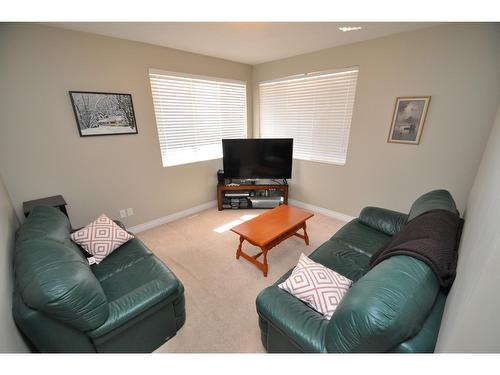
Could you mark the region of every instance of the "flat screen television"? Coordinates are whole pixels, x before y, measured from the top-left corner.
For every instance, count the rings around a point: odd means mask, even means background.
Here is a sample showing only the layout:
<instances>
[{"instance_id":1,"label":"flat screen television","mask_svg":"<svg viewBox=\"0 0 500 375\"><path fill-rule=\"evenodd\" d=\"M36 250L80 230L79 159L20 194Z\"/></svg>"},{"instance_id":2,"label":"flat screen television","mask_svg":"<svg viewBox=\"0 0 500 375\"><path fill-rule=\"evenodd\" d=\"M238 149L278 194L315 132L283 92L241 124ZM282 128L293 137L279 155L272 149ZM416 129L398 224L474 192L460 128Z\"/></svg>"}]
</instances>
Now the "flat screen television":
<instances>
[{"instance_id":1,"label":"flat screen television","mask_svg":"<svg viewBox=\"0 0 500 375\"><path fill-rule=\"evenodd\" d=\"M223 161L224 177L232 179L291 179L292 168L293 139L287 138L285 139L222 139L223 151Z\"/></svg>"}]
</instances>

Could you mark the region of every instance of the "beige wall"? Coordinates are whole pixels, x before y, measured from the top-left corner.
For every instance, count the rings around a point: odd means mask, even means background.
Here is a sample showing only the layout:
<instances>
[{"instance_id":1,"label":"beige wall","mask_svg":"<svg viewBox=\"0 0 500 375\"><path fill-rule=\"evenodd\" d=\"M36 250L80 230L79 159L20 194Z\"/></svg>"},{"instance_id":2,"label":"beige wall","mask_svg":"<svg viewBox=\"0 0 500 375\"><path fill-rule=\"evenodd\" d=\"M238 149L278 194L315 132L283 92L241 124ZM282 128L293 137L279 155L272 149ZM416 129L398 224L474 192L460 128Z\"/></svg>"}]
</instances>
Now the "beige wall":
<instances>
[{"instance_id":1,"label":"beige wall","mask_svg":"<svg viewBox=\"0 0 500 375\"><path fill-rule=\"evenodd\" d=\"M500 220L500 106L497 117L475 181L469 197L465 215L465 223L459 251L459 259L456 279L448 297L436 348L436 352L500 352L500 326L497 321L500 315L500 301L498 297L498 287L500 283L498 268L500 261L500 240L498 227Z\"/></svg>"},{"instance_id":2,"label":"beige wall","mask_svg":"<svg viewBox=\"0 0 500 375\"><path fill-rule=\"evenodd\" d=\"M246 65L151 45L32 24L0 25L0 170L19 214L24 200L62 193L70 204L69 211L74 226L84 225L102 212L117 218L120 209L132 207L136 214L124 221L131 227L215 199L216 171L221 165L220 159L169 168L162 167L147 71L149 67L249 81L248 90L249 133L258 136L258 95L255 82L305 72L358 65L360 71L346 166L340 166L295 160L290 198L354 216L364 205L377 205L405 211L418 195L432 188L448 188L463 211L495 113L500 94L500 29L498 25L457 24L434 27L325 50L251 67ZM139 131L138 135L80 138L78 134L67 90L111 91L132 93ZM420 146L389 144L386 141L396 96L431 95L432 99Z\"/></svg>"},{"instance_id":3,"label":"beige wall","mask_svg":"<svg viewBox=\"0 0 500 375\"><path fill-rule=\"evenodd\" d=\"M221 167L221 159L168 168L162 166L148 76L148 67L248 81L248 101L251 108L251 66L151 45L32 24L2 24L0 31L0 168L16 209L20 212L23 201L61 193L69 203L69 212L73 226L83 226L103 212L118 218L120 209L132 207L135 215L123 220L130 226L142 223L216 199L216 170ZM119 92L132 93L139 134L79 138L68 90ZM250 129L252 113L249 109L248 120Z\"/></svg>"},{"instance_id":4,"label":"beige wall","mask_svg":"<svg viewBox=\"0 0 500 375\"><path fill-rule=\"evenodd\" d=\"M303 161L294 161L294 174L291 184L291 198L350 215L357 215L364 205L377 205L407 212L412 201L420 194L435 188L446 188L454 195L460 209L464 208L495 114L500 97L500 26L462 24L439 26L329 49L254 66L253 79L255 84L260 81L301 73L358 65L360 69L346 166L339 166ZM396 96L431 95L432 98L420 146L386 143ZM258 134L259 127L258 114L259 107L257 85L254 89L254 134Z\"/></svg>"},{"instance_id":5,"label":"beige wall","mask_svg":"<svg viewBox=\"0 0 500 375\"><path fill-rule=\"evenodd\" d=\"M18 221L10 199L2 179L0 175L0 273L1 277L0 282L0 353L13 352L27 352L29 351L14 323L12 315L12 302L13 280L12 256L14 241L14 235L18 225Z\"/></svg>"}]
</instances>

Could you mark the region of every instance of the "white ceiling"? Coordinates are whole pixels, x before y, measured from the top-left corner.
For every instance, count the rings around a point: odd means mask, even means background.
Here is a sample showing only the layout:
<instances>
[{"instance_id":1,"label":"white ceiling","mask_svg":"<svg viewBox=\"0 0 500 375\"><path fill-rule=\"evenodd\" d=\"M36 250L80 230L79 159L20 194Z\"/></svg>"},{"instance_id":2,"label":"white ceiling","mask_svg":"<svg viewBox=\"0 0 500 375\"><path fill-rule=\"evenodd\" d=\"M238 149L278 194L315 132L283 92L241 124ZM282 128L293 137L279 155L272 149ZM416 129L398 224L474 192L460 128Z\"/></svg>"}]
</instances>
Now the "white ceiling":
<instances>
[{"instance_id":1,"label":"white ceiling","mask_svg":"<svg viewBox=\"0 0 500 375\"><path fill-rule=\"evenodd\" d=\"M233 22L229 23L217 22L197 22L125 23L121 22L115 23L74 23L64 22L62 23L49 23L47 25L148 43L192 52L253 65L332 47L431 26L436 23L347 23L303 22L299 23L285 22ZM338 30L338 26L362 26L363 30L348 32L342 32Z\"/></svg>"}]
</instances>

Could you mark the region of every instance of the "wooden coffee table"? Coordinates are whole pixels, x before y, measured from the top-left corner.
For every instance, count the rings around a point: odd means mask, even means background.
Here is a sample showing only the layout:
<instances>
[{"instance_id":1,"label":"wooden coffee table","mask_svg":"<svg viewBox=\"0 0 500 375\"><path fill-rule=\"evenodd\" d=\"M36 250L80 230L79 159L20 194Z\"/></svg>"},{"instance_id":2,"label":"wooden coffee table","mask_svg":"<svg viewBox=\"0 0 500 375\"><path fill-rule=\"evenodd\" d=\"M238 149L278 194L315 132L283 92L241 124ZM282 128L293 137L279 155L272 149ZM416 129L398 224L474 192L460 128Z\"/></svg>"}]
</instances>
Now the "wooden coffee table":
<instances>
[{"instance_id":1,"label":"wooden coffee table","mask_svg":"<svg viewBox=\"0 0 500 375\"><path fill-rule=\"evenodd\" d=\"M286 205L281 205L252 219L234 227L231 230L240 236L239 244L236 254L236 260L241 256L255 265L262 270L266 278L268 271L267 255L268 251L283 241L292 236L296 236L304 239L306 245L309 245L309 240L306 229L306 220L314 216L312 213L306 212L300 209ZM242 251L242 245L245 240L255 246L259 247L262 251L255 255L251 256ZM263 262L256 260L263 255ZM296 233L301 229L303 230L303 234Z\"/></svg>"}]
</instances>

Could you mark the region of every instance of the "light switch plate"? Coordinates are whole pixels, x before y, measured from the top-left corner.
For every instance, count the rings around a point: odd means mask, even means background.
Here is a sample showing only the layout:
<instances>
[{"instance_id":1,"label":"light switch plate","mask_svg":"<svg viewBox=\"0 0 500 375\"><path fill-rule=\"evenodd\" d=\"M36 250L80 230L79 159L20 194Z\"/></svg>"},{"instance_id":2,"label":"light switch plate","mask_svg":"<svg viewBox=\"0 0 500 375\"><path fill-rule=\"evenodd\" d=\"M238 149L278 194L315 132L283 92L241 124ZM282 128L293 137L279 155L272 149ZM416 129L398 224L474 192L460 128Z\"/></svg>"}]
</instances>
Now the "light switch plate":
<instances>
[{"instance_id":1,"label":"light switch plate","mask_svg":"<svg viewBox=\"0 0 500 375\"><path fill-rule=\"evenodd\" d=\"M133 208L127 208L127 214L128 216L132 216L134 213Z\"/></svg>"},{"instance_id":2,"label":"light switch plate","mask_svg":"<svg viewBox=\"0 0 500 375\"><path fill-rule=\"evenodd\" d=\"M125 209L121 209L123 210L120 210L120 217L123 218L127 217L127 214Z\"/></svg>"}]
</instances>

